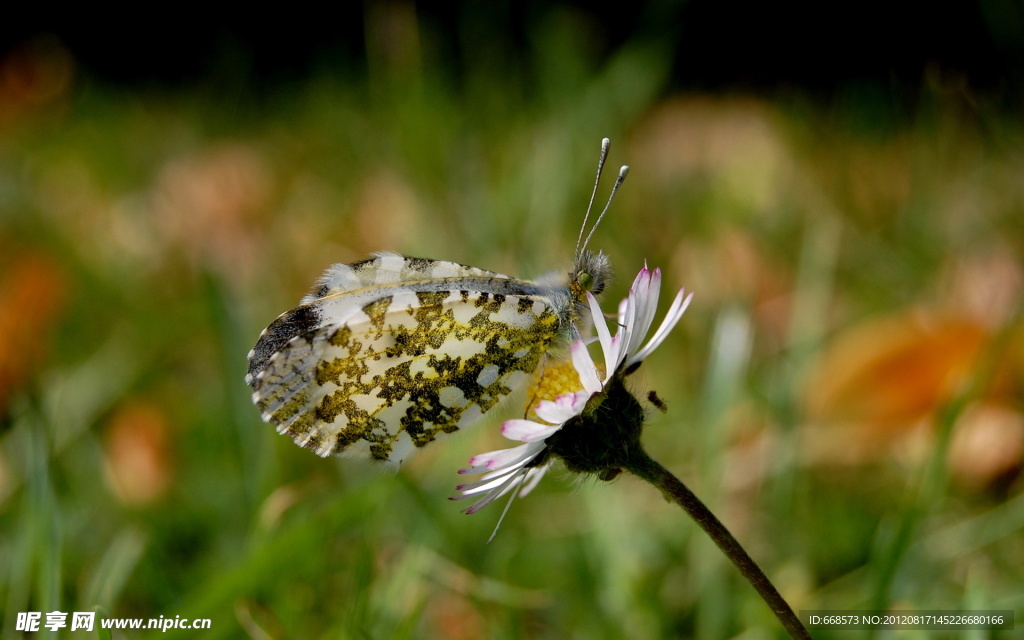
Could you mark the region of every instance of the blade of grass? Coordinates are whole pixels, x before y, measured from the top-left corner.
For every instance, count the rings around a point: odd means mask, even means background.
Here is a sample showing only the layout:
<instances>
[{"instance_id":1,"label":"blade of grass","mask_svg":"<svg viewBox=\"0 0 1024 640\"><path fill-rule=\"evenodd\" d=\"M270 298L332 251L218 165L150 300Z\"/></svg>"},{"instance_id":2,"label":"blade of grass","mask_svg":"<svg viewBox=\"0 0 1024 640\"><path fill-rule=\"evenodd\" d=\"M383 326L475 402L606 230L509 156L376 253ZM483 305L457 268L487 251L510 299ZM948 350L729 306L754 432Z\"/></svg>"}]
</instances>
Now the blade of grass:
<instances>
[{"instance_id":1,"label":"blade of grass","mask_svg":"<svg viewBox=\"0 0 1024 640\"><path fill-rule=\"evenodd\" d=\"M84 605L92 607L97 606L116 611L115 606L127 581L141 558L146 546L145 536L134 528L129 528L120 532L110 544L93 571L85 589L82 600Z\"/></svg>"}]
</instances>

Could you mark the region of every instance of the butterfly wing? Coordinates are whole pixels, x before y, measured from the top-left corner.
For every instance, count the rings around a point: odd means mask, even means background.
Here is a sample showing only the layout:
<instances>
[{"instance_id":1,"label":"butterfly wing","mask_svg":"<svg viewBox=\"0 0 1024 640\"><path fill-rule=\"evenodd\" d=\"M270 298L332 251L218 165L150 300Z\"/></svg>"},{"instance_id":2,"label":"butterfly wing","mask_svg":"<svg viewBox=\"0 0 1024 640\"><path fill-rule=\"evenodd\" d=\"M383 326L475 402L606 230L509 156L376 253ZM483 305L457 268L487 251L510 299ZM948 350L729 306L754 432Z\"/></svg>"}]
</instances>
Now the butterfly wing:
<instances>
[{"instance_id":1,"label":"butterfly wing","mask_svg":"<svg viewBox=\"0 0 1024 640\"><path fill-rule=\"evenodd\" d=\"M254 390L253 399L266 419L301 445L324 456L345 451L366 452L374 459L401 462L410 451L473 422L536 370L563 323L562 301L547 288L455 263L402 257L395 254L382 254L364 263L333 266L300 306L282 315L264 331L251 353L247 380Z\"/></svg>"}]
</instances>

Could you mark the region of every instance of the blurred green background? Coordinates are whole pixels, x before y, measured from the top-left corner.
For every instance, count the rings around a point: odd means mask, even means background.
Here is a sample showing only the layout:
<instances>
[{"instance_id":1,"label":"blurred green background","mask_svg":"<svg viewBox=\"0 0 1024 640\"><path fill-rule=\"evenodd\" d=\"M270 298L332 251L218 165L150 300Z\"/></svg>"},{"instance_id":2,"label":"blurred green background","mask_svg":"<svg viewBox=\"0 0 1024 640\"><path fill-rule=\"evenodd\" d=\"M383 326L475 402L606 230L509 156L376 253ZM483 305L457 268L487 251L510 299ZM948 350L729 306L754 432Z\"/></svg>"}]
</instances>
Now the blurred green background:
<instances>
[{"instance_id":1,"label":"blurred green background","mask_svg":"<svg viewBox=\"0 0 1024 640\"><path fill-rule=\"evenodd\" d=\"M765 15L685 14L670 3L648 3L640 16L593 13L576 6L533 4L510 20L467 3L441 16L402 2L368 3L339 28L333 48L318 50L330 26L314 25L309 58L288 57L304 39L291 22L240 39L206 33L205 48L180 40L181 64L144 73L147 62L110 42L105 59L73 30L28 29L9 42L0 63L0 633L13 638L18 611L100 611L103 616L210 618L211 630L168 635L210 638L779 638L784 632L751 588L684 514L634 478L580 482L555 472L512 508L494 542L485 545L502 506L465 517L450 497L470 456L507 445L497 427L520 406L511 401L474 429L423 450L396 475L356 459L321 460L261 422L243 381L246 354L265 325L296 303L326 266L386 250L450 260L527 278L566 266L584 212L601 137L613 138L610 165L631 164L631 175L592 244L610 254L618 276L603 300L617 302L644 261L664 269L666 287L697 292L675 334L646 364L642 381L668 403L668 413L653 412L645 433L646 448L705 500L760 563L795 609L1010 609L1024 613L1024 402L1024 232L1024 121L1021 117L1021 10L992 0L966 46L989 41L996 60L927 55L925 35L907 30L904 59L865 51L866 67L839 64L810 47L802 67L768 45L783 21L758 24ZM975 632L880 632L884 638L1021 636ZM816 631L818 638L867 637L868 632ZM831 39L824 30L809 41L818 48Z\"/></svg>"}]
</instances>

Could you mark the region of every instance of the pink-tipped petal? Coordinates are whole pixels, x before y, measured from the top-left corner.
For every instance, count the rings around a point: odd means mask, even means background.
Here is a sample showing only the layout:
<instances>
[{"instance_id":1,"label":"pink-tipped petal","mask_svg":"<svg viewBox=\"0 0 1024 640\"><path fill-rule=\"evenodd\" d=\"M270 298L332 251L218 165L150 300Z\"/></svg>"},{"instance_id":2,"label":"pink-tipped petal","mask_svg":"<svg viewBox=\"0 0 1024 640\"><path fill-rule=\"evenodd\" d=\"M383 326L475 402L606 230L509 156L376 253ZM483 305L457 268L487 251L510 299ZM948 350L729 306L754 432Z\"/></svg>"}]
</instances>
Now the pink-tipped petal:
<instances>
[{"instance_id":1,"label":"pink-tipped petal","mask_svg":"<svg viewBox=\"0 0 1024 640\"><path fill-rule=\"evenodd\" d=\"M470 467L459 470L459 474L477 474L492 471L504 467L515 465L536 455L540 448L535 445L525 444L516 447L479 454L470 459Z\"/></svg>"},{"instance_id":2,"label":"pink-tipped petal","mask_svg":"<svg viewBox=\"0 0 1024 640\"><path fill-rule=\"evenodd\" d=\"M504 422L502 428L502 434L507 438L527 443L540 441L548 437L560 429L561 424L551 425L547 425L528 420L520 419L512 419Z\"/></svg>"},{"instance_id":3,"label":"pink-tipped petal","mask_svg":"<svg viewBox=\"0 0 1024 640\"><path fill-rule=\"evenodd\" d=\"M629 296L634 297L639 296L644 297L648 295L648 291L652 277L652 272L645 266L638 273L631 286L629 292Z\"/></svg>"},{"instance_id":4,"label":"pink-tipped petal","mask_svg":"<svg viewBox=\"0 0 1024 640\"><path fill-rule=\"evenodd\" d=\"M541 401L535 406L534 410L538 417L545 422L560 425L579 414L585 406L591 395L588 391L580 391L573 393L569 393L559 396L553 401Z\"/></svg>"},{"instance_id":5,"label":"pink-tipped petal","mask_svg":"<svg viewBox=\"0 0 1024 640\"><path fill-rule=\"evenodd\" d=\"M654 319L660 294L661 271L655 268L652 272L647 272L646 277L642 279L638 276L638 285L630 294L628 303L630 308L627 312L629 319L626 329L628 339L624 348L626 354L632 354L638 351Z\"/></svg>"}]
</instances>

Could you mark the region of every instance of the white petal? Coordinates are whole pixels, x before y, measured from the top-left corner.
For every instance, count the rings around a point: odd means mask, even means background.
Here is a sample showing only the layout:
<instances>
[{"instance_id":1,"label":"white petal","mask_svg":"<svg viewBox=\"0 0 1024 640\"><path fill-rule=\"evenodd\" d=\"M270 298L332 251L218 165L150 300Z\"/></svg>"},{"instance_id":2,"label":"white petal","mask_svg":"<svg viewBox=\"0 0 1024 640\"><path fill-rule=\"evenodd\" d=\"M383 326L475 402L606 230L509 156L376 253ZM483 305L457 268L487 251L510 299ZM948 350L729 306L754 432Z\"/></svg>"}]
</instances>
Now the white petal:
<instances>
[{"instance_id":1,"label":"white petal","mask_svg":"<svg viewBox=\"0 0 1024 640\"><path fill-rule=\"evenodd\" d=\"M610 353L610 357L606 362L606 371L604 383L607 383L618 369L627 352L623 348L623 333L619 332L611 339Z\"/></svg>"},{"instance_id":2,"label":"white petal","mask_svg":"<svg viewBox=\"0 0 1024 640\"><path fill-rule=\"evenodd\" d=\"M624 312L620 320L621 324L616 336L621 342L619 355L616 361L616 369L628 352L628 347L633 340L633 336L636 332L638 327L637 322L637 293L636 288L631 288L626 299Z\"/></svg>"},{"instance_id":3,"label":"white petal","mask_svg":"<svg viewBox=\"0 0 1024 640\"><path fill-rule=\"evenodd\" d=\"M488 494L463 511L467 514L473 514L485 507L498 498L504 495L510 490L522 482L525 472L520 471L509 478L501 488L493 490Z\"/></svg>"},{"instance_id":4,"label":"white petal","mask_svg":"<svg viewBox=\"0 0 1024 640\"><path fill-rule=\"evenodd\" d=\"M605 362L606 369L612 369L615 367L611 365L613 355L611 355L612 345L612 338L607 326L606 320L596 298L588 291L587 295L593 319L593 323L600 341Z\"/></svg>"},{"instance_id":5,"label":"white petal","mask_svg":"<svg viewBox=\"0 0 1024 640\"><path fill-rule=\"evenodd\" d=\"M677 295L664 320L649 342L639 351L629 358L628 364L632 364L643 360L660 345L678 322L688 307L693 295L692 292L684 298L685 291L682 288Z\"/></svg>"},{"instance_id":6,"label":"white petal","mask_svg":"<svg viewBox=\"0 0 1024 640\"><path fill-rule=\"evenodd\" d=\"M601 391L601 383L596 366L593 361L585 344L582 340L575 340L570 347L570 352L573 364L582 384L584 389L591 394ZM545 418L543 418L547 421L552 421Z\"/></svg>"},{"instance_id":7,"label":"white petal","mask_svg":"<svg viewBox=\"0 0 1024 640\"><path fill-rule=\"evenodd\" d=\"M546 463L540 466L532 468L528 471L522 488L520 492L520 497L524 497L530 493L544 476L551 464Z\"/></svg>"},{"instance_id":8,"label":"white petal","mask_svg":"<svg viewBox=\"0 0 1024 640\"><path fill-rule=\"evenodd\" d=\"M529 443L539 441L545 439L557 431L561 428L561 423L553 425L547 425L528 420L520 419L512 419L504 422L501 430L503 435L507 438Z\"/></svg>"},{"instance_id":9,"label":"white petal","mask_svg":"<svg viewBox=\"0 0 1024 640\"><path fill-rule=\"evenodd\" d=\"M509 481L510 478L523 471L521 467L517 468L511 468L503 469L497 474L491 474L473 482L460 484L456 486L456 490L460 491L463 495L452 498L457 500L472 497L478 494L490 491L502 486Z\"/></svg>"}]
</instances>

